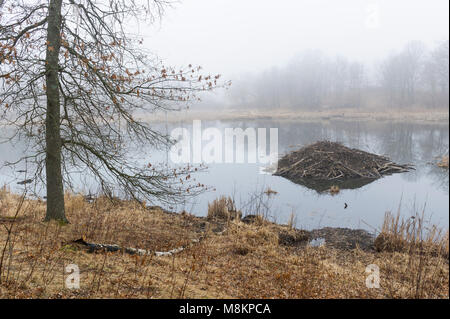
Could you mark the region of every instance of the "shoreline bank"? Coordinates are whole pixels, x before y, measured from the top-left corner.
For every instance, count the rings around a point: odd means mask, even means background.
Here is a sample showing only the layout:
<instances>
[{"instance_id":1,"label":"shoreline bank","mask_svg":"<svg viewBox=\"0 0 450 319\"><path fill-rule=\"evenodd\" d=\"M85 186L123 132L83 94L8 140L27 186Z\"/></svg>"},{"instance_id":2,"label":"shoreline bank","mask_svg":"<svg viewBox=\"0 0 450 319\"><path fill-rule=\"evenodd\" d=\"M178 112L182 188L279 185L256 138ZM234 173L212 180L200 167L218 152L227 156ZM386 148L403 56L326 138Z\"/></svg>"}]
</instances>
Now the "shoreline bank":
<instances>
[{"instance_id":1,"label":"shoreline bank","mask_svg":"<svg viewBox=\"0 0 450 319\"><path fill-rule=\"evenodd\" d=\"M3 280L0 284L0 298L242 298L316 298L448 298L448 256L428 255L427 250L415 252L408 249L394 247L390 250L373 249L373 237L366 232L346 229L321 229L309 232L269 222L259 217L236 219L219 219L195 216L185 212L177 213L164 210L158 207L147 207L131 201L111 202L101 197L91 204L81 195L66 194L66 211L70 224L42 221L45 215L45 201L26 200L15 219L19 196L0 190L0 225L0 242L7 250L0 274ZM80 289L71 290L64 287L66 275L61 269L70 264L76 265L80 272ZM368 265L378 265L383 285L378 289L370 289L366 283ZM98 248L89 251L75 242L97 243L112 248L108 252ZM140 255L123 252L117 247L134 247L127 252L144 250L150 252L164 252ZM308 245L313 238L325 238L325 245ZM12 229L11 237L4 229ZM187 247L180 251L177 247ZM368 243L367 247L360 243Z\"/></svg>"},{"instance_id":2,"label":"shoreline bank","mask_svg":"<svg viewBox=\"0 0 450 319\"><path fill-rule=\"evenodd\" d=\"M199 110L186 110L167 112L167 121L171 122L200 120L211 121L215 120L226 121L263 120L302 121L310 122L317 121L330 121L334 120L349 121L379 121L400 122L449 124L449 109L443 109L430 110L426 109L398 110L384 109L380 110L358 109L343 109L316 111L297 111L289 109L257 110L258 109L222 109L217 111ZM156 113L150 117L146 116L139 119L152 123L157 122L166 122L166 115L163 113Z\"/></svg>"}]
</instances>

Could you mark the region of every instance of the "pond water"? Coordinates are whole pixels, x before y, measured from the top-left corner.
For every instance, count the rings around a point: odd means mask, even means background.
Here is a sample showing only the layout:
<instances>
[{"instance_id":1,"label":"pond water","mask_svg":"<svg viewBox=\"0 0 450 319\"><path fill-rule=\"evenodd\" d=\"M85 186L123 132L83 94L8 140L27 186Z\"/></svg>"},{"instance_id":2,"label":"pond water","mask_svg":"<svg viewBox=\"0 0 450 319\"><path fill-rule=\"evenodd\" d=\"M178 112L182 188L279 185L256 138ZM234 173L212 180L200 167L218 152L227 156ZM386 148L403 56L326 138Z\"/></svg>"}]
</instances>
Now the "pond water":
<instances>
[{"instance_id":1,"label":"pond water","mask_svg":"<svg viewBox=\"0 0 450 319\"><path fill-rule=\"evenodd\" d=\"M198 198L193 212L204 215L207 211L207 203L221 195L231 195L246 213L251 213L253 209L258 208L274 221L286 223L294 213L297 227L308 229L330 226L335 227L361 228L370 230L381 227L385 212L390 211L396 213L399 209L403 215L408 216L425 211L425 215L431 222L447 228L449 223L449 177L448 170L438 168L431 164L436 158L448 152L449 142L448 125L431 125L427 124L362 122L354 123L336 121L313 123L278 121L250 121L240 122L202 122L202 128L215 127L222 131L226 128L278 128L278 145L280 155L319 140L328 140L342 142L347 146L387 156L397 163L409 163L415 165L416 170L384 177L359 188L342 190L337 195L325 194L294 183L282 177L261 174L260 164L208 164L209 169L199 180L216 188L216 192L205 194ZM261 199L258 195L269 187L278 193Z\"/></svg>"},{"instance_id":2,"label":"pond water","mask_svg":"<svg viewBox=\"0 0 450 319\"><path fill-rule=\"evenodd\" d=\"M344 189L335 195L324 193L294 183L284 178L264 173L262 164L240 163L220 163L208 164L208 170L196 175L197 181L214 187L216 191L210 191L188 200L182 205L175 205L171 208L176 211L184 210L204 217L207 213L208 203L221 195L232 196L244 214L260 212L278 223L287 223L292 217L297 227L307 229L326 227L337 227L360 228L372 231L381 227L384 216L387 211L395 213L400 209L401 214L407 217L424 211L428 221L448 229L449 221L449 172L432 164L439 157L449 152L449 124L392 123L388 122L353 122L339 121L305 122L263 120L247 121L202 121L202 128L214 127L223 132L227 128L278 128L278 151L280 156L290 151L320 140L338 141L347 146L386 156L401 164L414 164L416 169L410 172L387 176L356 189ZM15 159L17 152L9 146L0 144L0 162ZM169 157L163 153L148 152L152 160L166 161ZM192 130L192 123L169 123L168 132L177 127L182 127ZM11 183L13 177L3 170L0 176L0 183ZM94 185L87 185L85 180L82 187L85 192L96 189ZM270 196L262 192L270 188L278 193ZM160 129L165 130L165 126L161 124Z\"/></svg>"}]
</instances>

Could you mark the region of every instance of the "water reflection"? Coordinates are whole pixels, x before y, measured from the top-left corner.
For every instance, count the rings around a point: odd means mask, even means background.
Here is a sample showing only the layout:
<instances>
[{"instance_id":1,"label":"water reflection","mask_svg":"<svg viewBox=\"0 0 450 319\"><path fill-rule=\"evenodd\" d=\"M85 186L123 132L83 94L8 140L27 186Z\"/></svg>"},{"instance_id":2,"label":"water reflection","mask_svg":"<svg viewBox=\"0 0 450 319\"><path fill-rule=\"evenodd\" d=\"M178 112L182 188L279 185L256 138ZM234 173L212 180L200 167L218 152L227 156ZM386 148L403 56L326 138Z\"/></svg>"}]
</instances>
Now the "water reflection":
<instances>
[{"instance_id":1,"label":"water reflection","mask_svg":"<svg viewBox=\"0 0 450 319\"><path fill-rule=\"evenodd\" d=\"M449 170L447 169L435 166L431 166L428 171L428 175L430 176L433 181L433 185L438 188L442 189L448 193L449 191Z\"/></svg>"},{"instance_id":2,"label":"water reflection","mask_svg":"<svg viewBox=\"0 0 450 319\"><path fill-rule=\"evenodd\" d=\"M349 189L357 189L371 183L377 179L362 178L345 180L339 180L329 181L323 180L305 179L301 178L295 179L290 178L291 181L295 183L316 191L320 193L328 192L332 186L338 186L340 190Z\"/></svg>"},{"instance_id":3,"label":"water reflection","mask_svg":"<svg viewBox=\"0 0 450 319\"><path fill-rule=\"evenodd\" d=\"M357 122L335 121L314 122L264 121L253 121L255 122L238 123L236 127L278 127L279 133L279 151L281 156L293 150L320 140L328 140L341 142L346 146L389 157L392 161L402 164L414 164L418 169L408 174L401 174L404 179L411 181L417 181L424 175L431 175L437 182L438 187L448 191L448 170L435 168L436 159L449 152L449 124L394 123L386 122ZM361 183L362 186L368 183Z\"/></svg>"},{"instance_id":4,"label":"water reflection","mask_svg":"<svg viewBox=\"0 0 450 319\"><path fill-rule=\"evenodd\" d=\"M234 195L238 204L248 202L257 189L271 188L279 193L271 199L271 213L278 222L287 222L293 210L297 214L298 226L311 229L324 226L339 227L365 228L366 224L376 227L380 226L385 212L389 210L395 211L402 200L406 214L411 214L415 204L420 206L427 202L427 212L432 214L435 222L448 228L448 210L449 176L448 171L434 165L438 158L449 152L449 123L439 124L373 122L354 122L338 121L304 122L261 120L254 121L202 121L202 128L215 127L221 130L225 128L278 128L279 152L281 156L293 150L320 140L328 140L341 142L346 146L385 156L400 164L413 164L417 170L367 181L361 180L339 185L343 191L333 197L326 193L318 194L312 187L321 191L328 189L331 185L320 185L296 184L281 177L261 174L259 164L210 164L208 171L195 176L199 182L215 187L218 191L206 193L173 209L177 211L185 210L198 215L206 215L208 202L222 195ZM22 155L20 145L0 144L0 166L5 161L13 161ZM74 191L94 192L99 189L92 180L84 176L75 179ZM166 154L149 149L145 150L140 148L139 158L153 163L166 161ZM14 186L24 175L3 168L0 172L0 184L7 183ZM173 128L181 126L190 129L192 122L180 122L169 125L169 131ZM160 129L164 132L165 126L161 125ZM348 208L344 209L344 203L348 203Z\"/></svg>"}]
</instances>

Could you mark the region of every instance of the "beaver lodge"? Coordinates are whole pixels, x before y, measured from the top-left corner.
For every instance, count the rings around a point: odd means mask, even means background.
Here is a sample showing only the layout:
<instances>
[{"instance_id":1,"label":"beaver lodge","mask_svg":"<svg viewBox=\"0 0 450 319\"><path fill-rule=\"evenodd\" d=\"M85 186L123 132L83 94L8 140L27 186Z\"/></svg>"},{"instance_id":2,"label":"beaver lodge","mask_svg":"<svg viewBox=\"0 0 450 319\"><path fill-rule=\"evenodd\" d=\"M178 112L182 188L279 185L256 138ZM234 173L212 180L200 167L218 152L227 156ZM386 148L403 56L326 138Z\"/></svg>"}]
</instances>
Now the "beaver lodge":
<instances>
[{"instance_id":1,"label":"beaver lodge","mask_svg":"<svg viewBox=\"0 0 450 319\"><path fill-rule=\"evenodd\" d=\"M281 158L278 162L278 168L274 175L285 177L290 180L321 192L327 190L333 185L348 189L357 188L365 185L385 175L396 173L406 172L414 168L410 165L402 165L392 162L389 158L359 150L346 147L340 143L325 141L320 141L292 152Z\"/></svg>"}]
</instances>

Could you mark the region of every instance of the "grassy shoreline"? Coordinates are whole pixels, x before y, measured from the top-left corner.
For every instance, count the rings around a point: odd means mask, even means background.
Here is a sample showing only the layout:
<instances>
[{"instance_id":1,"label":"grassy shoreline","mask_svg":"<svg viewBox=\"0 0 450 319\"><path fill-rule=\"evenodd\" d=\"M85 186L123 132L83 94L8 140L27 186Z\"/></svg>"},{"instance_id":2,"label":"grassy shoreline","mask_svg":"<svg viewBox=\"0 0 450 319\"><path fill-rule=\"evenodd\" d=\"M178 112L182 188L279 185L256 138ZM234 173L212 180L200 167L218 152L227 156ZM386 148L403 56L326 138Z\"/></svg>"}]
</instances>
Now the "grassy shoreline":
<instances>
[{"instance_id":1,"label":"grassy shoreline","mask_svg":"<svg viewBox=\"0 0 450 319\"><path fill-rule=\"evenodd\" d=\"M433 109L413 108L405 110L393 109L335 109L316 111L298 111L290 109L271 109L267 110L255 109L241 109L231 108L229 109L221 109L213 111L198 109L168 112L167 117L168 122L200 120L218 120L229 121L234 120L238 121L251 120L272 120L295 121L328 121L332 120L353 121L379 121L402 122L425 123L449 123L449 109ZM163 113L156 113L151 116L147 116L141 117L142 120L153 123L164 122L167 116Z\"/></svg>"},{"instance_id":2,"label":"grassy shoreline","mask_svg":"<svg viewBox=\"0 0 450 319\"><path fill-rule=\"evenodd\" d=\"M251 222L245 222L239 219L220 219L196 217L186 213L170 213L157 208L146 208L133 202L122 201L113 203L101 197L95 203L86 203L81 195L66 194L66 211L71 224L63 225L56 222L44 223L45 202L27 199L19 206L20 197L5 190L0 192L0 252L2 259L0 273L0 298L448 298L448 232L446 239L447 258L440 254L432 254L422 246L413 244L417 251L405 248L410 244L403 242L406 246L389 247L383 244L377 249L326 245L319 247L305 246L305 233L286 225L277 225L258 218ZM124 247L133 247L156 251L165 251L181 246L189 247L174 256L132 255L121 253L89 252L71 242L79 238L98 243L117 244ZM80 289L70 290L64 287L66 275L63 268L69 264L76 264L80 270ZM366 288L366 266L376 264L380 270L381 288ZM187 244L200 237L201 241L192 245Z\"/></svg>"}]
</instances>

